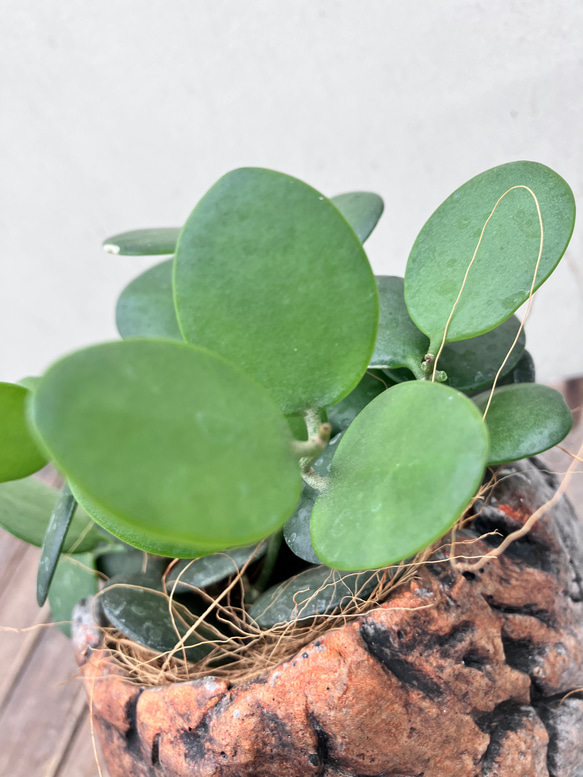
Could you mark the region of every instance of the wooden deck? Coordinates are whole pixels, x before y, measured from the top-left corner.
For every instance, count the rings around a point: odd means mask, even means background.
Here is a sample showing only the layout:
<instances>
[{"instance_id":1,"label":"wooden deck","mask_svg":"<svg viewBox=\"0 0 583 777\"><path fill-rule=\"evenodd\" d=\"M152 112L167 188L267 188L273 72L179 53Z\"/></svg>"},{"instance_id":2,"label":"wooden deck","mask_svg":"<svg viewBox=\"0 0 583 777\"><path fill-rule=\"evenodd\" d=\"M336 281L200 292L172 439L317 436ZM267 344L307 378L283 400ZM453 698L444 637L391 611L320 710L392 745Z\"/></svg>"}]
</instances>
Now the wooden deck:
<instances>
[{"instance_id":1,"label":"wooden deck","mask_svg":"<svg viewBox=\"0 0 583 777\"><path fill-rule=\"evenodd\" d=\"M56 627L38 625L51 622L48 606L39 610L36 604L35 589L39 550L29 546L0 530L0 627L29 630L16 632L0 631L0 777L98 777L99 773L94 754L88 710L69 641ZM563 445L572 451L576 451L583 438L583 378L566 382L560 386L574 412L576 425ZM559 473L564 472L570 463L569 457L556 449L545 455L550 469ZM573 478L569 494L583 518L583 471ZM108 777L102 761L102 777Z\"/></svg>"}]
</instances>

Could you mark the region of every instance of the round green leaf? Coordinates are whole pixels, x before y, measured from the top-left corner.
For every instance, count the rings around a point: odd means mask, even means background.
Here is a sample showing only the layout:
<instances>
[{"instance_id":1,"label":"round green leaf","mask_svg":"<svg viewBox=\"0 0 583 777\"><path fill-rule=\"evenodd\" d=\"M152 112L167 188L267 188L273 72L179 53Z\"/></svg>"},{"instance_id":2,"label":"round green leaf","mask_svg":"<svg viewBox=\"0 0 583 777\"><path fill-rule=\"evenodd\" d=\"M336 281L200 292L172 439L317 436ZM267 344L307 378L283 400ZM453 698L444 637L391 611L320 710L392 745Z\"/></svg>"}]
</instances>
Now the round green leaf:
<instances>
[{"instance_id":1,"label":"round green leaf","mask_svg":"<svg viewBox=\"0 0 583 777\"><path fill-rule=\"evenodd\" d=\"M529 352L525 350L520 360L511 373L513 383L534 383L536 379L536 370L533 358Z\"/></svg>"},{"instance_id":2,"label":"round green leaf","mask_svg":"<svg viewBox=\"0 0 583 777\"><path fill-rule=\"evenodd\" d=\"M34 391L36 387L39 383L41 379L40 377L32 376L27 376L18 381L18 385L19 385L30 391Z\"/></svg>"},{"instance_id":3,"label":"round green leaf","mask_svg":"<svg viewBox=\"0 0 583 777\"><path fill-rule=\"evenodd\" d=\"M77 503L67 484L65 484L58 498L52 513L42 547L37 576L37 601L40 608L45 603L48 593L59 559L65 540Z\"/></svg>"},{"instance_id":4,"label":"round green leaf","mask_svg":"<svg viewBox=\"0 0 583 777\"><path fill-rule=\"evenodd\" d=\"M169 610L169 598L160 590L161 582L147 574L135 573L111 579L100 595L99 602L106 617L116 629L130 639L154 651L164 653L173 649L179 640ZM205 640L205 631L202 627L186 641L188 659L192 661L200 660L213 648ZM173 608L176 626L180 635L185 635L189 626L194 622L193 617L186 608L174 601Z\"/></svg>"},{"instance_id":5,"label":"round green leaf","mask_svg":"<svg viewBox=\"0 0 583 777\"><path fill-rule=\"evenodd\" d=\"M112 548L106 553L99 554L96 560L98 570L108 578L112 578L122 574L129 574L142 571L144 564L145 553L121 541L116 541ZM147 560L148 572L154 558L158 562L158 556L147 556ZM165 559L163 565L159 566L160 578L169 560Z\"/></svg>"},{"instance_id":6,"label":"round green leaf","mask_svg":"<svg viewBox=\"0 0 583 777\"><path fill-rule=\"evenodd\" d=\"M518 383L496 388L486 418L486 422L490 435L490 446L489 465L496 465L532 456L550 448L559 443L569 432L573 423L572 415L561 393L554 389L536 383ZM483 414L486 408L490 392L486 391L472 399Z\"/></svg>"},{"instance_id":7,"label":"round green leaf","mask_svg":"<svg viewBox=\"0 0 583 777\"><path fill-rule=\"evenodd\" d=\"M95 517L111 533L150 552L166 555L169 546L219 549L260 540L280 528L293 511L301 490L300 472L290 444L291 438L287 422L270 398L253 381L215 354L179 342L135 339L97 346L75 353L52 365L34 394L32 405L33 423L82 504L96 506Z\"/></svg>"},{"instance_id":8,"label":"round green leaf","mask_svg":"<svg viewBox=\"0 0 583 777\"><path fill-rule=\"evenodd\" d=\"M112 254L131 256L162 255L174 253L181 228L158 228L137 230L121 233L108 238L102 244L105 251Z\"/></svg>"},{"instance_id":9,"label":"round green leaf","mask_svg":"<svg viewBox=\"0 0 583 777\"><path fill-rule=\"evenodd\" d=\"M47 458L40 450L31 433L27 424L25 406L29 391L21 385L0 382L0 482L10 481L26 477L42 468L47 462Z\"/></svg>"},{"instance_id":10,"label":"round green leaf","mask_svg":"<svg viewBox=\"0 0 583 777\"><path fill-rule=\"evenodd\" d=\"M370 192L349 192L332 197L331 200L352 227L363 244L373 231L381 216L384 209L383 199L379 195Z\"/></svg>"},{"instance_id":11,"label":"round green leaf","mask_svg":"<svg viewBox=\"0 0 583 777\"><path fill-rule=\"evenodd\" d=\"M50 518L60 493L34 477L24 479L0 484L0 525L16 537L38 547L42 546L47 530ZM106 539L103 534L95 525L93 521L81 508L77 507L66 536L63 552L83 553L93 549Z\"/></svg>"},{"instance_id":12,"label":"round green leaf","mask_svg":"<svg viewBox=\"0 0 583 777\"><path fill-rule=\"evenodd\" d=\"M316 553L327 565L342 569L359 569L383 567L411 556L441 537L464 511L480 484L488 454L488 435L486 427L472 402L462 394L441 384L422 381L412 381L393 387L376 398L357 418L345 433L332 462L329 487L317 499L312 516L312 540Z\"/></svg>"},{"instance_id":13,"label":"round green leaf","mask_svg":"<svg viewBox=\"0 0 583 777\"><path fill-rule=\"evenodd\" d=\"M124 338L146 336L183 340L178 325L174 305L172 286L172 260L167 260L150 268L132 281L125 288L118 299L116 309L116 324L120 335Z\"/></svg>"},{"instance_id":14,"label":"round green leaf","mask_svg":"<svg viewBox=\"0 0 583 777\"><path fill-rule=\"evenodd\" d=\"M93 555L89 553L70 555L62 555L57 566L48 595L53 621L60 622L58 627L67 637L71 638L71 622L73 609L81 599L95 595L98 590L98 581L95 572L95 560Z\"/></svg>"},{"instance_id":15,"label":"round green leaf","mask_svg":"<svg viewBox=\"0 0 583 777\"><path fill-rule=\"evenodd\" d=\"M362 410L367 405L377 396L394 383L379 371L369 369L354 390L339 403L329 408L327 412L328 420L332 426L332 434L336 434L345 430Z\"/></svg>"},{"instance_id":16,"label":"round green leaf","mask_svg":"<svg viewBox=\"0 0 583 777\"><path fill-rule=\"evenodd\" d=\"M406 367L410 369L420 378L422 377L421 364L428 351L429 340L412 321L405 303L404 290L404 279L394 276L377 276L376 280L379 292L380 312L377 338L370 366L393 369Z\"/></svg>"},{"instance_id":17,"label":"round green leaf","mask_svg":"<svg viewBox=\"0 0 583 777\"><path fill-rule=\"evenodd\" d=\"M137 526L128 523L122 515L106 510L85 494L78 485L69 480L70 487L78 503L89 516L101 527L135 549L144 552L169 558L194 558L215 552L217 547L204 547L190 543L182 543L171 540L165 540L145 533Z\"/></svg>"},{"instance_id":18,"label":"round green leaf","mask_svg":"<svg viewBox=\"0 0 583 777\"><path fill-rule=\"evenodd\" d=\"M424 226L416 240L408 260L405 278L405 295L411 316L418 327L430 337L432 354L439 348L445 328L478 243L482 229L500 197L513 187L529 187L538 198L544 227L544 245L535 285L537 289L554 270L568 245L574 227L575 205L572 191L562 178L546 166L531 162L521 161L498 166L473 178L452 194L435 212ZM535 201L527 189L519 188L511 191L502 199L484 232L483 239L447 332L447 341L455 341L482 334L502 323L528 298L536 266L540 244L540 228Z\"/></svg>"},{"instance_id":19,"label":"round green leaf","mask_svg":"<svg viewBox=\"0 0 583 777\"><path fill-rule=\"evenodd\" d=\"M263 557L267 550L267 542L262 544L229 549L222 552L191 560L185 559L174 566L168 575L166 582L168 591L172 590L177 580L175 589L176 593L188 592L195 588L203 589L222 581L235 574L253 557L253 562L257 561Z\"/></svg>"},{"instance_id":20,"label":"round green leaf","mask_svg":"<svg viewBox=\"0 0 583 777\"><path fill-rule=\"evenodd\" d=\"M314 550L312 543L310 526L312 510L319 492L304 482L302 494L299 504L291 518L286 522L283 532L286 543L295 555L311 564L320 564L321 562ZM318 475L326 478L329 474L333 456L343 435L338 433L329 443L323 453L312 466Z\"/></svg>"},{"instance_id":21,"label":"round green leaf","mask_svg":"<svg viewBox=\"0 0 583 777\"><path fill-rule=\"evenodd\" d=\"M367 599L380 582L380 572L361 572L343 573L325 566L320 566L307 570L269 589L259 597L249 610L249 614L260 628L270 628L276 624L308 620L346 606L353 601L363 601Z\"/></svg>"},{"instance_id":22,"label":"round green leaf","mask_svg":"<svg viewBox=\"0 0 583 777\"><path fill-rule=\"evenodd\" d=\"M352 390L366 370L375 340L378 315L378 302L373 273L358 238L331 202L303 182L273 171L252 168L236 170L226 175L203 197L186 222L176 250L174 284L178 320L185 340L213 349L241 367L270 391L284 412L290 414L335 403Z\"/></svg>"},{"instance_id":23,"label":"round green leaf","mask_svg":"<svg viewBox=\"0 0 583 777\"><path fill-rule=\"evenodd\" d=\"M524 351L526 338L523 330L520 335L515 347L510 350L520 327L520 321L516 316L512 316L502 324L489 332L474 338L450 343L444 347L438 363L438 368L446 372L449 385L461 391L470 391L491 384L508 353L510 353L500 376L510 373L518 363Z\"/></svg>"}]
</instances>

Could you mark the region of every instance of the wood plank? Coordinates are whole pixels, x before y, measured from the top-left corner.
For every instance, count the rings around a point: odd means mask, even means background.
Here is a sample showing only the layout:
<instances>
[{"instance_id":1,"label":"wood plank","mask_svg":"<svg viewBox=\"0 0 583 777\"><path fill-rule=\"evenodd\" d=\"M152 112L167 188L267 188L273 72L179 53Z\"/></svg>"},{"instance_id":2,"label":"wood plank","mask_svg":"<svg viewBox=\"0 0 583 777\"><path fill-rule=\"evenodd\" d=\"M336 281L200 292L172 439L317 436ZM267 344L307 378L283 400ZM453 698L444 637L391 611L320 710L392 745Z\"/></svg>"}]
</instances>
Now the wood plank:
<instances>
[{"instance_id":1,"label":"wood plank","mask_svg":"<svg viewBox=\"0 0 583 777\"><path fill-rule=\"evenodd\" d=\"M0 603L3 594L7 590L14 575L14 570L18 565L28 546L28 544L13 536L3 529L0 528Z\"/></svg>"},{"instance_id":2,"label":"wood plank","mask_svg":"<svg viewBox=\"0 0 583 777\"><path fill-rule=\"evenodd\" d=\"M50 621L50 611L48 605L39 610L36 600L36 570L38 565L39 549L22 543L23 552L18 556L17 563L13 564L11 577L0 598L0 665L2 669L0 676L0 709L6 703L21 671L36 643L41 637L42 627L36 628L33 626ZM12 629L28 629L33 627L26 631L12 631Z\"/></svg>"},{"instance_id":3,"label":"wood plank","mask_svg":"<svg viewBox=\"0 0 583 777\"><path fill-rule=\"evenodd\" d=\"M67 753L54 777L99 777L99 771L95 759L88 708L86 706L84 716ZM97 747L100 767L102 772L101 777L110 777L97 742Z\"/></svg>"},{"instance_id":4,"label":"wood plank","mask_svg":"<svg viewBox=\"0 0 583 777\"><path fill-rule=\"evenodd\" d=\"M54 757L62 758L68 746L68 737L72 736L80 710L83 691L80 679L73 679L77 672L70 644L61 632L55 629L44 630L34 648L24 670L20 675L8 702L0 712L0 774L12 777L45 777L47 765L54 771Z\"/></svg>"}]
</instances>

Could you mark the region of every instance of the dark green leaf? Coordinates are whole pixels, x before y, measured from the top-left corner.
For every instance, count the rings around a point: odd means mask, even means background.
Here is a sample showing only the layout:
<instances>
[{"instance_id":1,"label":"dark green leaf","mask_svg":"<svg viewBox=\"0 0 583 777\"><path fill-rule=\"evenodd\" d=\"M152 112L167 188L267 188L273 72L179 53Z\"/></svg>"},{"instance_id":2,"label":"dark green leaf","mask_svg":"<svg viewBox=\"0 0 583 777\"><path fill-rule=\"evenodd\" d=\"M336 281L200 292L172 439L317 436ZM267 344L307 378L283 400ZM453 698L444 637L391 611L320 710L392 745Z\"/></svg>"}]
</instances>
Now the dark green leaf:
<instances>
[{"instance_id":1,"label":"dark green leaf","mask_svg":"<svg viewBox=\"0 0 583 777\"><path fill-rule=\"evenodd\" d=\"M369 237L381 217L384 207L383 199L378 194L367 192L349 192L332 197L331 200L352 227L362 243Z\"/></svg>"},{"instance_id":2,"label":"dark green leaf","mask_svg":"<svg viewBox=\"0 0 583 777\"><path fill-rule=\"evenodd\" d=\"M42 546L51 515L54 510L59 494L57 490L46 485L36 478L31 477L21 480L0 484L0 525L13 535L35 546ZM93 549L105 539L103 534L98 530L93 521L82 509L77 508L66 537L64 552L83 553Z\"/></svg>"},{"instance_id":3,"label":"dark green leaf","mask_svg":"<svg viewBox=\"0 0 583 777\"><path fill-rule=\"evenodd\" d=\"M294 178L268 170L240 169L227 174L203 197L186 222L176 250L174 281L178 320L185 340L214 350L242 368L270 391L286 415L302 412L308 408L326 407L340 400L354 388L369 364L377 329L378 303L375 280L362 245L335 206L318 192Z\"/></svg>"},{"instance_id":4,"label":"dark green leaf","mask_svg":"<svg viewBox=\"0 0 583 777\"><path fill-rule=\"evenodd\" d=\"M57 566L49 592L48 597L52 615L54 621L59 623L59 628L67 637L71 638L71 628L72 612L77 603L83 598L95 595L98 590L98 583L95 571L95 560L93 555L89 553L72 555L62 555Z\"/></svg>"},{"instance_id":5,"label":"dark green leaf","mask_svg":"<svg viewBox=\"0 0 583 777\"><path fill-rule=\"evenodd\" d=\"M174 590L178 593L190 591L194 588L202 589L222 581L238 572L252 556L254 563L265 555L267 548L267 542L259 545L248 546L230 549L223 552L199 558L193 561L185 559L174 566L166 579L168 592L172 590L176 581L180 578Z\"/></svg>"},{"instance_id":6,"label":"dark green leaf","mask_svg":"<svg viewBox=\"0 0 583 777\"><path fill-rule=\"evenodd\" d=\"M26 477L40 469L47 463L47 459L35 441L27 423L25 405L29 391L21 385L0 382L0 482L10 481Z\"/></svg>"},{"instance_id":7,"label":"dark green leaf","mask_svg":"<svg viewBox=\"0 0 583 777\"><path fill-rule=\"evenodd\" d=\"M336 434L345 430L362 410L367 405L377 396L394 383L378 370L369 369L354 390L340 402L328 409L328 420L332 426L332 433Z\"/></svg>"},{"instance_id":8,"label":"dark green leaf","mask_svg":"<svg viewBox=\"0 0 583 777\"><path fill-rule=\"evenodd\" d=\"M168 555L169 548L186 548L188 557L200 555L199 548L211 551L257 541L279 529L295 508L301 489L300 469L291 449L289 426L273 402L254 382L215 354L179 342L135 339L97 346L72 354L51 367L33 396L32 413L36 428L79 499L95 520L117 537L153 553Z\"/></svg>"},{"instance_id":9,"label":"dark green leaf","mask_svg":"<svg viewBox=\"0 0 583 777\"><path fill-rule=\"evenodd\" d=\"M525 350L523 355L511 374L514 383L534 383L536 379L536 371L534 361L530 353Z\"/></svg>"},{"instance_id":10,"label":"dark green leaf","mask_svg":"<svg viewBox=\"0 0 583 777\"><path fill-rule=\"evenodd\" d=\"M513 316L493 330L477 337L450 343L445 346L439 359L438 368L445 371L448 377L448 384L461 391L470 391L491 384L511 348L520 326L520 320ZM525 345L525 336L523 330L518 340L503 368L501 377L511 372L518 363L524 351Z\"/></svg>"},{"instance_id":11,"label":"dark green leaf","mask_svg":"<svg viewBox=\"0 0 583 777\"><path fill-rule=\"evenodd\" d=\"M249 613L260 628L270 628L276 624L311 619L318 615L322 615L347 606L350 602L365 601L381 581L382 572L362 572L342 573L324 566L319 566L307 570L292 578L267 590L251 607Z\"/></svg>"},{"instance_id":12,"label":"dark green leaf","mask_svg":"<svg viewBox=\"0 0 583 777\"><path fill-rule=\"evenodd\" d=\"M158 228L129 231L107 238L102 244L105 251L109 253L130 256L137 256L173 254L180 232L180 228Z\"/></svg>"},{"instance_id":13,"label":"dark green leaf","mask_svg":"<svg viewBox=\"0 0 583 777\"><path fill-rule=\"evenodd\" d=\"M46 600L51 583L73 516L77 504L67 484L65 484L58 498L51 516L42 547L37 578L37 601L40 608Z\"/></svg>"},{"instance_id":14,"label":"dark green leaf","mask_svg":"<svg viewBox=\"0 0 583 777\"><path fill-rule=\"evenodd\" d=\"M514 187L530 187L539 201L544 227L544 245L535 285L537 289L555 269L568 244L574 227L575 205L572 191L564 180L549 168L537 163L521 161L498 166L473 178L452 194L434 213L420 232L409 256L405 279L405 295L411 316L419 328L431 338L431 353L437 352L464 278L478 244L481 232L497 202L506 192L487 227L447 333L447 341L455 341L482 334L502 323L528 298L535 271L540 245L540 226L535 201L527 189Z\"/></svg>"},{"instance_id":15,"label":"dark green leaf","mask_svg":"<svg viewBox=\"0 0 583 777\"><path fill-rule=\"evenodd\" d=\"M286 543L295 555L311 564L321 564L320 560L316 554L312 545L310 525L312 510L319 492L304 482L302 494L299 504L295 512L285 525L283 532ZM333 456L343 435L338 433L330 442L323 453L315 463L313 467L317 474L326 478L329 474Z\"/></svg>"},{"instance_id":16,"label":"dark green leaf","mask_svg":"<svg viewBox=\"0 0 583 777\"><path fill-rule=\"evenodd\" d=\"M394 276L377 276L376 280L379 292L380 312L378 331L374 352L371 361L371 366L392 369L406 367L412 370L419 378L424 377L420 366L428 350L429 340L416 326L411 319L404 299L404 279Z\"/></svg>"},{"instance_id":17,"label":"dark green leaf","mask_svg":"<svg viewBox=\"0 0 583 777\"><path fill-rule=\"evenodd\" d=\"M329 487L317 499L312 515L312 541L317 555L330 566L342 569L359 569L383 567L409 557L426 547L443 535L464 511L480 484L488 454L488 436L486 427L472 402L462 394L444 385L425 381L413 381L397 385L377 397L357 418L345 433L332 462Z\"/></svg>"},{"instance_id":18,"label":"dark green leaf","mask_svg":"<svg viewBox=\"0 0 583 777\"><path fill-rule=\"evenodd\" d=\"M489 465L496 465L532 456L550 448L559 443L570 431L572 424L572 415L562 395L556 390L546 386L532 383L520 383L501 387L496 389L486 417L486 422L490 435L490 446ZM472 399L481 412L485 411L490 393L486 391Z\"/></svg>"},{"instance_id":19,"label":"dark green leaf","mask_svg":"<svg viewBox=\"0 0 583 777\"><path fill-rule=\"evenodd\" d=\"M172 260L167 260L150 268L132 281L122 292L116 305L116 322L119 333L123 338L144 336L159 337L182 340L175 313L172 288Z\"/></svg>"},{"instance_id":20,"label":"dark green leaf","mask_svg":"<svg viewBox=\"0 0 583 777\"><path fill-rule=\"evenodd\" d=\"M168 596L160 590L161 582L146 574L137 573L112 579L98 598L104 613L113 626L128 638L154 651L163 653L173 650L180 638L175 629L170 613ZM205 641L209 634L201 628L187 640L187 655L190 661L201 660L210 650L212 646ZM181 605L175 602L173 606L174 619L180 635L185 635L189 627L193 622L193 616Z\"/></svg>"},{"instance_id":21,"label":"dark green leaf","mask_svg":"<svg viewBox=\"0 0 583 777\"><path fill-rule=\"evenodd\" d=\"M140 550L117 540L114 546L109 552L99 554L96 560L98 570L108 578L115 577L119 575L127 575L142 571L145 565L145 571L149 573L155 572L160 579L170 559L147 554Z\"/></svg>"}]
</instances>

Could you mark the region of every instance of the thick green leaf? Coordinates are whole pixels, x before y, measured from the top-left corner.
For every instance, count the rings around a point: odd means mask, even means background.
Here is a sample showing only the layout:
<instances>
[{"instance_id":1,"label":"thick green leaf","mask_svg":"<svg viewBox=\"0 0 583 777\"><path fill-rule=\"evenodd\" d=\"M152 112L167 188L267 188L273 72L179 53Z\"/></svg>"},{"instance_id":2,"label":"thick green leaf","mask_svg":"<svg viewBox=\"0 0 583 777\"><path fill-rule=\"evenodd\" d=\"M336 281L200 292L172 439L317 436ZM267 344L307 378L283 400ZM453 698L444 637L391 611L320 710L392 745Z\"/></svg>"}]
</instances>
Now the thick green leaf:
<instances>
[{"instance_id":1,"label":"thick green leaf","mask_svg":"<svg viewBox=\"0 0 583 777\"><path fill-rule=\"evenodd\" d=\"M448 384L461 391L470 391L491 384L508 353L510 354L500 376L510 373L518 363L524 351L526 338L522 330L515 347L510 350L520 327L520 321L516 316L512 316L493 330L477 337L450 343L445 346L439 359L438 368L445 371L448 377Z\"/></svg>"},{"instance_id":2,"label":"thick green leaf","mask_svg":"<svg viewBox=\"0 0 583 777\"><path fill-rule=\"evenodd\" d=\"M370 366L393 369L406 367L413 371L420 379L423 375L421 364L428 351L429 340L412 321L405 303L404 292L404 279L394 276L377 276L376 280L379 292L380 312L377 338Z\"/></svg>"},{"instance_id":3,"label":"thick green leaf","mask_svg":"<svg viewBox=\"0 0 583 777\"><path fill-rule=\"evenodd\" d=\"M309 408L330 406L354 389L369 363L377 328L378 302L374 277L360 241L333 204L311 187L288 176L265 169L240 169L227 174L203 197L186 222L176 250L174 284L178 320L185 340L213 349L238 365L269 390L286 414L300 413Z\"/></svg>"},{"instance_id":4,"label":"thick green leaf","mask_svg":"<svg viewBox=\"0 0 583 777\"><path fill-rule=\"evenodd\" d=\"M288 546L296 556L312 564L320 564L321 562L315 552L312 544L310 526L312 510L319 492L304 482L302 494L296 511L283 527L284 538ZM328 445L313 467L318 475L326 478L329 474L333 456L343 435L340 433L331 439Z\"/></svg>"},{"instance_id":5,"label":"thick green leaf","mask_svg":"<svg viewBox=\"0 0 583 777\"><path fill-rule=\"evenodd\" d=\"M319 566L307 570L292 578L267 590L250 608L249 614L261 628L269 628L278 623L285 623L313 618L346 606L353 601L363 601L367 599L380 582L381 572L360 572L342 573L324 566Z\"/></svg>"},{"instance_id":6,"label":"thick green leaf","mask_svg":"<svg viewBox=\"0 0 583 777\"><path fill-rule=\"evenodd\" d=\"M464 511L480 484L488 454L488 435L486 427L472 402L462 394L444 385L425 381L412 381L393 387L376 398L357 418L345 433L332 462L329 487L317 499L312 516L312 540L316 553L327 565L342 569L359 569L383 567L411 556L441 537Z\"/></svg>"},{"instance_id":7,"label":"thick green leaf","mask_svg":"<svg viewBox=\"0 0 583 777\"><path fill-rule=\"evenodd\" d=\"M519 383L496 388L486 417L486 421L490 435L490 452L488 465L496 465L532 456L550 448L559 443L569 432L573 423L572 415L562 395L554 389L539 384L529 383ZM483 414L486 408L490 392L486 391L472 399Z\"/></svg>"},{"instance_id":8,"label":"thick green leaf","mask_svg":"<svg viewBox=\"0 0 583 777\"><path fill-rule=\"evenodd\" d=\"M172 228L158 228L137 230L121 233L108 238L102 244L105 251L109 253L130 256L162 255L174 253L179 234L180 228L170 227Z\"/></svg>"},{"instance_id":9,"label":"thick green leaf","mask_svg":"<svg viewBox=\"0 0 583 777\"><path fill-rule=\"evenodd\" d=\"M221 553L209 555L195 560L184 560L175 565L170 572L166 580L168 592L172 590L176 581L180 578L174 590L178 593L190 591L194 588L202 589L222 581L238 572L252 556L254 562L262 558L267 550L267 543L263 542L258 546L254 545L226 550Z\"/></svg>"},{"instance_id":10,"label":"thick green leaf","mask_svg":"<svg viewBox=\"0 0 583 777\"><path fill-rule=\"evenodd\" d=\"M170 559L145 553L126 543L115 540L114 544L105 553L99 553L96 559L97 569L108 578L144 571L157 574L160 579Z\"/></svg>"},{"instance_id":11,"label":"thick green leaf","mask_svg":"<svg viewBox=\"0 0 583 777\"><path fill-rule=\"evenodd\" d=\"M144 336L159 337L182 340L175 313L172 288L172 260L167 260L150 268L129 283L118 298L116 309L116 323L119 333L123 338Z\"/></svg>"},{"instance_id":12,"label":"thick green leaf","mask_svg":"<svg viewBox=\"0 0 583 777\"><path fill-rule=\"evenodd\" d=\"M478 244L482 229L498 201L505 193L483 235L483 239L447 332L447 341L455 341L482 334L502 323L528 298L538 258L541 234L535 201L527 189L514 187L529 187L538 198L544 227L544 245L535 285L537 289L555 269L568 244L574 227L575 205L573 194L567 183L547 166L531 162L521 161L495 167L473 178L456 191L434 212L417 237L408 260L405 278L405 295L411 316L419 328L431 338L431 353L437 352L464 278Z\"/></svg>"},{"instance_id":13,"label":"thick green leaf","mask_svg":"<svg viewBox=\"0 0 583 777\"><path fill-rule=\"evenodd\" d=\"M171 540L165 540L145 534L139 527L130 524L118 513L106 510L85 494L78 485L69 481L71 489L78 503L89 516L100 526L138 551L170 558L194 558L215 552L220 549L216 547L204 548L191 542L182 543Z\"/></svg>"},{"instance_id":14,"label":"thick green leaf","mask_svg":"<svg viewBox=\"0 0 583 777\"><path fill-rule=\"evenodd\" d=\"M530 353L525 350L522 357L513 370L511 374L513 383L534 383L536 379L536 371L534 361Z\"/></svg>"},{"instance_id":15,"label":"thick green leaf","mask_svg":"<svg viewBox=\"0 0 583 777\"><path fill-rule=\"evenodd\" d=\"M332 433L336 434L345 430L362 410L367 405L377 396L393 384L384 374L377 370L369 369L354 390L339 403L329 408L327 412L328 420L332 426Z\"/></svg>"},{"instance_id":16,"label":"thick green leaf","mask_svg":"<svg viewBox=\"0 0 583 777\"><path fill-rule=\"evenodd\" d=\"M32 392L40 382L41 378L34 376L27 376L18 381L18 385L19 385Z\"/></svg>"},{"instance_id":17,"label":"thick green leaf","mask_svg":"<svg viewBox=\"0 0 583 777\"><path fill-rule=\"evenodd\" d=\"M26 419L25 405L29 391L23 386L4 382L0 382L0 482L10 481L26 477L40 469L47 463L47 458L40 450L29 429Z\"/></svg>"},{"instance_id":18,"label":"thick green leaf","mask_svg":"<svg viewBox=\"0 0 583 777\"><path fill-rule=\"evenodd\" d=\"M57 566L50 588L48 597L52 615L54 622L60 622L58 627L67 637L71 638L71 627L72 613L75 606L81 599L95 595L98 590L98 581L95 572L95 560L93 555L89 553L72 555L62 555Z\"/></svg>"},{"instance_id":19,"label":"thick green leaf","mask_svg":"<svg viewBox=\"0 0 583 777\"><path fill-rule=\"evenodd\" d=\"M97 346L75 353L52 366L33 395L32 412L34 424L60 469L66 474L78 499L108 531L133 545L164 556L172 546L217 550L259 540L279 529L293 511L301 490L300 470L292 452L289 426L273 402L256 384L217 355L179 342L134 339Z\"/></svg>"},{"instance_id":20,"label":"thick green leaf","mask_svg":"<svg viewBox=\"0 0 583 777\"><path fill-rule=\"evenodd\" d=\"M352 227L362 243L369 237L379 220L384 209L383 199L379 195L369 192L349 192L332 197L331 200Z\"/></svg>"},{"instance_id":21,"label":"thick green leaf","mask_svg":"<svg viewBox=\"0 0 583 777\"><path fill-rule=\"evenodd\" d=\"M58 498L51 516L42 547L37 576L37 600L39 607L43 605L46 599L73 516L77 503L66 483Z\"/></svg>"},{"instance_id":22,"label":"thick green leaf","mask_svg":"<svg viewBox=\"0 0 583 777\"><path fill-rule=\"evenodd\" d=\"M169 598L159 590L161 584L149 574L136 573L126 576L120 576L109 581L104 591L100 594L99 601L104 613L113 626L128 638L154 651L164 653L173 649L179 640L169 610ZM210 650L212 646L205 642L205 630L201 628L187 640L187 655L190 661L201 660ZM173 608L176 626L182 637L193 622L193 618L186 608L175 602Z\"/></svg>"},{"instance_id":23,"label":"thick green leaf","mask_svg":"<svg viewBox=\"0 0 583 777\"><path fill-rule=\"evenodd\" d=\"M31 477L21 480L0 484L0 525L13 535L35 546L42 546L51 515L55 507L59 494L57 490L46 485L36 478ZM66 537L64 552L83 553L93 549L105 540L103 533L96 527L93 521L79 506L75 513Z\"/></svg>"}]
</instances>

